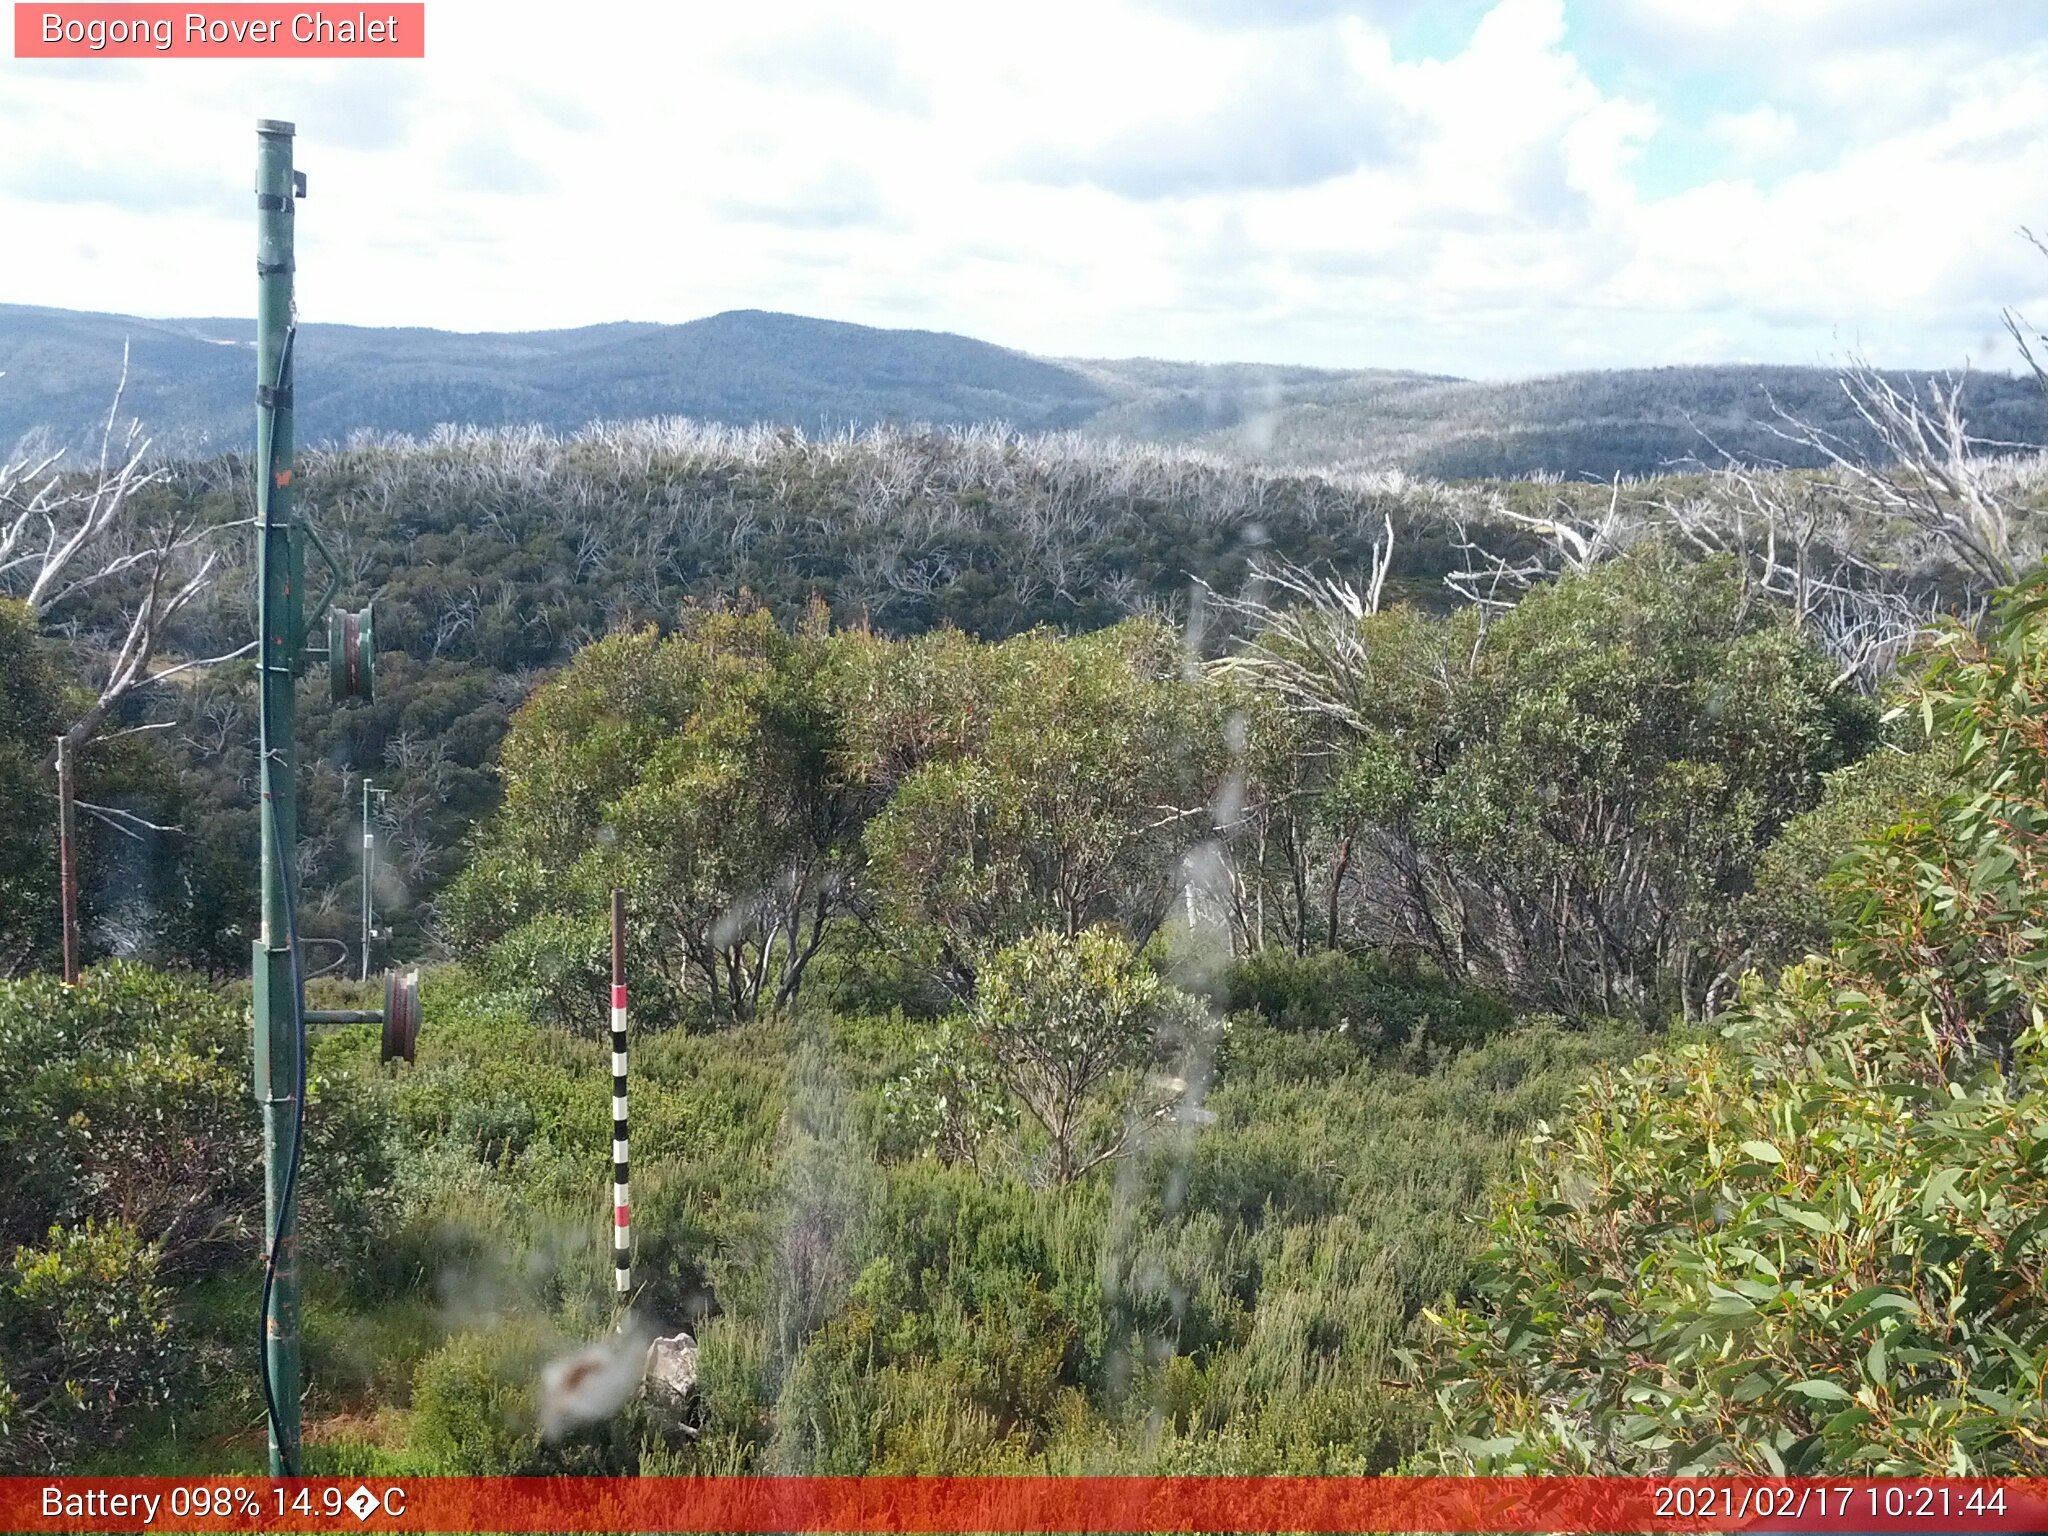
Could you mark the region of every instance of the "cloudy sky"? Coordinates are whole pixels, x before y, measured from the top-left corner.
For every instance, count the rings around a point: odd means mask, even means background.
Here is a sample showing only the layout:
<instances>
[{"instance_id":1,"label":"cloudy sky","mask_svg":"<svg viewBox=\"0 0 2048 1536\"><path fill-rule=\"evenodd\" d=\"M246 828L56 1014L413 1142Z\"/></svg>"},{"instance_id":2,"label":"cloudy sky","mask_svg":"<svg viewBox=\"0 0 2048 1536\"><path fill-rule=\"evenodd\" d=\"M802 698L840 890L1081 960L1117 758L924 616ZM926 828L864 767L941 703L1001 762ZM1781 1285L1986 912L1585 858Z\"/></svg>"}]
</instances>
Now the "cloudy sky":
<instances>
[{"instance_id":1,"label":"cloudy sky","mask_svg":"<svg viewBox=\"0 0 2048 1536\"><path fill-rule=\"evenodd\" d=\"M1825 362L1858 347L1882 363L2008 366L2001 306L2048 314L2048 265L2017 232L2048 227L2048 4L2026 0L1043 0L1022 6L784 0L748 5L429 0L425 62L0 61L0 300L163 316L247 313L251 307L253 119L295 119L312 193L300 216L300 301L306 319L488 330L691 318L739 306L957 331L1041 353L1414 367L1493 377L1590 366L1711 360Z\"/></svg>"}]
</instances>

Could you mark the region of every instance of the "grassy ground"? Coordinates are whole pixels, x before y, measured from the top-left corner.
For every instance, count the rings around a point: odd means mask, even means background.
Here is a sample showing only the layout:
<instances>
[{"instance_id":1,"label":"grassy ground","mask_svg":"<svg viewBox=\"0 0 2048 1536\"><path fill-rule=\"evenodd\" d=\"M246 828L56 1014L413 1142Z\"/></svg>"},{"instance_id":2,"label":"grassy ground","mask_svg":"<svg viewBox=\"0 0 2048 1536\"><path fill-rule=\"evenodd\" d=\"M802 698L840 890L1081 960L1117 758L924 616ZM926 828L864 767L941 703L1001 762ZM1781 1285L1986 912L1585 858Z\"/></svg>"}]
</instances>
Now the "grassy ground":
<instances>
[{"instance_id":1,"label":"grassy ground","mask_svg":"<svg viewBox=\"0 0 2048 1536\"><path fill-rule=\"evenodd\" d=\"M577 1470L858 1472L1369 1471L1393 1466L1415 1443L1418 1415L1392 1354L1418 1307L1462 1283L1477 1234L1471 1219L1519 1139L1598 1062L1633 1054L1639 1035L1534 1020L1461 1052L1416 1045L1370 1054L1349 1030L1285 1027L1242 1013L1228 1026L1197 1115L1152 1133L1137 1154L1064 1190L936 1161L892 1117L884 1089L907 1069L932 1025L903 1015L829 1015L636 1040L632 1084L637 1306L656 1325L693 1328L702 1342L703 1430L694 1443L634 1411L549 1447L533 1431L533 1387L542 1361L606 1335L616 1321L609 1256L609 1074L603 1045L530 1025L451 970L431 976L417 1066L379 1067L369 1029L341 1030L318 1043L315 1074L354 1074L374 1084L399 1155L389 1220L363 1273L306 1276L307 1466L312 1473ZM183 1294L181 1324L206 1340L202 1404L107 1460L125 1470L255 1471L262 1461L251 1266ZM1009 1167L1029 1166L1029 1142L1012 1148Z\"/></svg>"}]
</instances>

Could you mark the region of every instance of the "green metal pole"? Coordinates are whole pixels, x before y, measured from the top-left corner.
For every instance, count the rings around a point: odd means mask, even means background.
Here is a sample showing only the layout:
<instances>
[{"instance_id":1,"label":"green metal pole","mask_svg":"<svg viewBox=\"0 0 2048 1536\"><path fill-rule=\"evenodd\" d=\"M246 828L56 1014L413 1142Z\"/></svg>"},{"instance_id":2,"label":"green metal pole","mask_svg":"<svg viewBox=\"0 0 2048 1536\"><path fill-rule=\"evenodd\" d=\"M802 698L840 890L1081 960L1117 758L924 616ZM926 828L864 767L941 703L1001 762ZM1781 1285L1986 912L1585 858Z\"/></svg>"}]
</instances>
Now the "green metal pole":
<instances>
[{"instance_id":1,"label":"green metal pole","mask_svg":"<svg viewBox=\"0 0 2048 1536\"><path fill-rule=\"evenodd\" d=\"M270 1387L269 1458L273 1476L299 1470L300 1404L299 1296L291 1165L300 1127L301 1026L292 916L297 898L294 682L301 664L303 600L297 544L291 524L293 439L289 340L294 320L293 282L294 220L293 124L266 120L258 122L258 264L256 477L261 748L261 932L253 947L254 1090L263 1110L266 1204L266 1254L276 1254L264 1339Z\"/></svg>"}]
</instances>

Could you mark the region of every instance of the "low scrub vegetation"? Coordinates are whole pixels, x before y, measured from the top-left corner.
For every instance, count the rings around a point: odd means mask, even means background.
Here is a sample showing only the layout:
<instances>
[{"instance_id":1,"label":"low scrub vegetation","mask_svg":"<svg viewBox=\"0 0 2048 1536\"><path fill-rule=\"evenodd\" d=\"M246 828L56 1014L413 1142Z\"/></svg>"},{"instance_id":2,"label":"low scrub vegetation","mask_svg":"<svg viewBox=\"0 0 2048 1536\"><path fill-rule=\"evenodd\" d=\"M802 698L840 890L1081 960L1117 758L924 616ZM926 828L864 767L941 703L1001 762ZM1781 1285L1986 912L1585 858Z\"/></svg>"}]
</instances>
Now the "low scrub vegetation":
<instances>
[{"instance_id":1,"label":"low scrub vegetation","mask_svg":"<svg viewBox=\"0 0 2048 1536\"><path fill-rule=\"evenodd\" d=\"M1430 554L1469 599L1424 601L1387 482L1301 480L984 435L837 442L665 428L351 447L326 462L348 560L410 516L391 491L424 463L452 488L413 535L463 561L513 562L361 724L316 714L317 743L365 730L404 760L438 945L416 1065L380 1064L373 1026L337 1026L314 1042L303 1199L309 1469L318 1472L1164 1472L2030 1470L2038 1464L2041 1036L2044 592L2022 480L1981 475L1950 500L1885 502L1870 475L1557 491L1475 523L1435 487ZM254 1336L261 1214L247 1016L229 904L188 877L179 924L219 917L182 972L103 962L70 989L35 973L0 984L0 1460L13 1469L242 1470L262 1455ZM701 1380L686 1420L645 1404L550 1434L534 1390L545 1363L612 1336L607 909L627 894L637 1322L697 1334ZM0 784L41 772L32 735L76 703L49 634L0 609L0 654L26 658L0 694ZM899 556L876 603L838 584L911 505L952 538L1003 531L942 581ZM308 930L337 929L339 774L308 772ZM561 578L566 490L641 530L631 548L597 539ZM1168 608L1166 554L1192 528L1234 578ZM231 669L192 687L217 769L241 721ZM772 506L738 550L771 591L675 553ZM1354 582L1239 541L1259 518L1365 572ZM394 578L394 626L425 641L430 551ZM1703 507L1768 489L1787 544ZM99 784L147 778L146 737L111 737ZM199 818L194 856L234 862L239 834ZM1888 506L1886 563L1847 514ZM44 954L48 933L13 921L7 964ZM626 568L656 584L605 607L604 582ZM29 838L0 888L45 866ZM1077 603L1059 562L1087 544ZM721 476L727 510L689 532ZM1965 610L1928 640L1927 604Z\"/></svg>"},{"instance_id":2,"label":"low scrub vegetation","mask_svg":"<svg viewBox=\"0 0 2048 1536\"><path fill-rule=\"evenodd\" d=\"M328 1128L308 1171L384 1168L376 1201L348 1218L363 1259L315 1278L308 1302L310 1468L327 1472L782 1471L1386 1470L1420 1445L1423 1401L1400 1383L1393 1353L1420 1306L1462 1284L1479 1237L1460 1216L1509 1167L1514 1147L1596 1062L1626 1058L1643 1039L1629 1028L1502 1020L1483 1042L1418 1050L1243 1007L1218 1020L1211 1060L1160 1115L1133 1063L1160 1058L1139 1047L1071 1098L1123 1146L1112 1167L1060 1175L1057 1132L1026 1111L978 1126L976 1161L942 1155L899 1109L931 1046L933 1024L898 1012L798 1015L644 1038L634 1052L635 1221L648 1315L701 1333L703 1437L689 1441L640 1414L545 1443L534 1403L539 1365L610 1331L608 1234L601 1227L610 1091L603 1047L488 1001L470 976L437 972L416 1068L378 1067L370 1030L353 1026L319 1042L315 1125L358 1103L346 1146ZM253 1363L254 1241L196 1251L94 1215L23 1242L5 1293L9 1465L246 1468L262 1453ZM1103 996L1105 1033L1150 1023L1166 991L1111 945L1091 940L1054 986ZM143 972L94 972L85 989L121 1009L176 990ZM1274 958L1262 966L1269 991L1294 969L1341 987L1338 961ZM245 1068L222 1053L238 1101L218 1121L250 1130ZM48 1011L57 989L16 982L0 1008ZM1038 963L1022 954L996 971L1039 996ZM1015 1039L987 1041L968 1033L994 1060L1028 1061ZM1396 985L1365 968L1355 986L1388 998ZM177 1091L155 1076L147 1102L173 1111Z\"/></svg>"}]
</instances>

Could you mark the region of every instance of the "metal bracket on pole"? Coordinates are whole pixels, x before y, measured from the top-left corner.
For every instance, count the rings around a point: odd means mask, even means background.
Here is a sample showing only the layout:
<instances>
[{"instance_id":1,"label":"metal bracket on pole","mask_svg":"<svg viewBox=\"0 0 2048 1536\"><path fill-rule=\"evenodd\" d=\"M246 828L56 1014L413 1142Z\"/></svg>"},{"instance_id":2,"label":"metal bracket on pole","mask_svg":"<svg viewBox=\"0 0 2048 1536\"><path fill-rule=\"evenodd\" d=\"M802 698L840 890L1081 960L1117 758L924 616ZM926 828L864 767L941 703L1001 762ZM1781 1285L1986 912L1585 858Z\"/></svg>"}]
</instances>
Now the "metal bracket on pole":
<instances>
[{"instance_id":1,"label":"metal bracket on pole","mask_svg":"<svg viewBox=\"0 0 2048 1536\"><path fill-rule=\"evenodd\" d=\"M326 587L305 619L305 625L308 632L318 627L340 590L343 580L343 570L313 523L306 523L303 530L314 551L319 555L327 568L329 577Z\"/></svg>"},{"instance_id":2,"label":"metal bracket on pole","mask_svg":"<svg viewBox=\"0 0 2048 1536\"><path fill-rule=\"evenodd\" d=\"M381 1009L306 1010L304 1017L309 1024L342 1024L375 1023L383 1026L380 1044L380 1061L401 1059L409 1063L414 1062L420 1017L418 968L388 971L385 980L385 1006Z\"/></svg>"}]
</instances>

